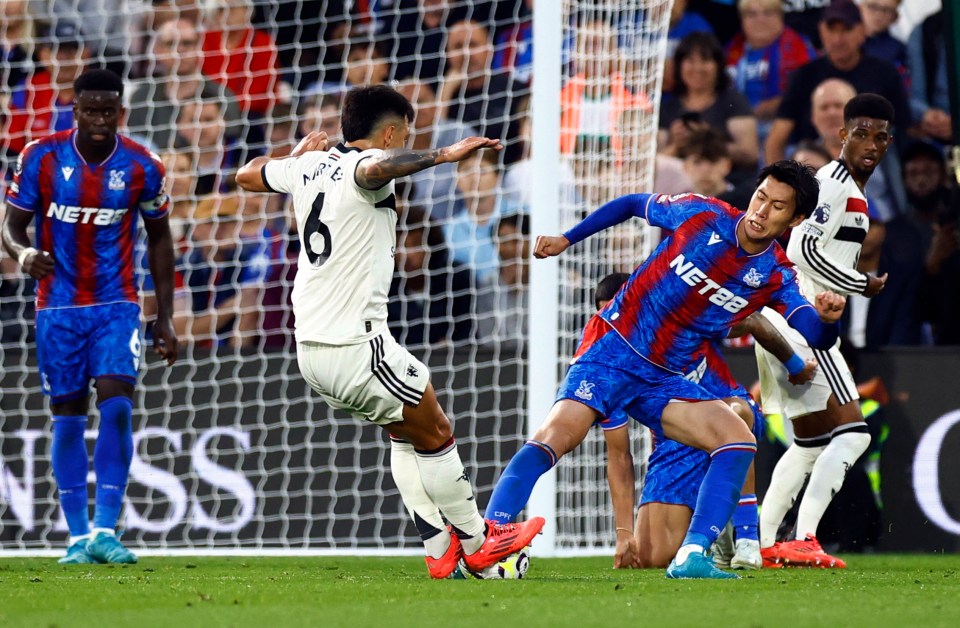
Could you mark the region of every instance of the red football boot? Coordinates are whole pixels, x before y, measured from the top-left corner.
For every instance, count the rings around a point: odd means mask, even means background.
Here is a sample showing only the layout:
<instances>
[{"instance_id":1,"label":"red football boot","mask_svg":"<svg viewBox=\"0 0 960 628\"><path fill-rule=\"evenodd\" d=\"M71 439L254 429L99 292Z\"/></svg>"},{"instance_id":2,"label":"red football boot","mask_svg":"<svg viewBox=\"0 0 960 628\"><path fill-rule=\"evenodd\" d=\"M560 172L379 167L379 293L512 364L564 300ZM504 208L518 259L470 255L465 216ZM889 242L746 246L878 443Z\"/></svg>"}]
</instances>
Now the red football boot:
<instances>
[{"instance_id":1,"label":"red football boot","mask_svg":"<svg viewBox=\"0 0 960 628\"><path fill-rule=\"evenodd\" d=\"M525 548L541 530L545 523L545 519L541 517L535 517L522 523L500 524L488 520L485 541L477 551L472 554L464 554L463 559L468 569L473 572L479 572L504 558Z\"/></svg>"}]
</instances>

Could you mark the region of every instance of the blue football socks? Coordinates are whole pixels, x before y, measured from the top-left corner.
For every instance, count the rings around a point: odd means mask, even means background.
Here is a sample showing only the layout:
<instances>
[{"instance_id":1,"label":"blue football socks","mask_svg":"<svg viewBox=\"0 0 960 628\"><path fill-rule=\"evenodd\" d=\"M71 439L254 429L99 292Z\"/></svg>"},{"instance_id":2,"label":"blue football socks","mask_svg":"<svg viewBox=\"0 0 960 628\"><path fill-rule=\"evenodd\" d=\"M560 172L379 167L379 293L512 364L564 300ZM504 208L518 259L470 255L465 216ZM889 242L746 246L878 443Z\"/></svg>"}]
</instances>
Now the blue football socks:
<instances>
[{"instance_id":1,"label":"blue football socks","mask_svg":"<svg viewBox=\"0 0 960 628\"><path fill-rule=\"evenodd\" d=\"M97 404L101 416L93 463L97 481L94 517L94 527L113 530L119 517L126 488L133 451L132 426L132 399L117 395Z\"/></svg>"},{"instance_id":2,"label":"blue football socks","mask_svg":"<svg viewBox=\"0 0 960 628\"><path fill-rule=\"evenodd\" d=\"M758 512L757 499L755 494L745 494L741 496L733 515L732 521L736 539L747 539L759 541L758 528Z\"/></svg>"},{"instance_id":3,"label":"blue football socks","mask_svg":"<svg viewBox=\"0 0 960 628\"><path fill-rule=\"evenodd\" d=\"M51 460L53 470L58 489L59 499L72 537L80 537L89 533L87 478L89 465L84 435L87 420L87 416L54 415Z\"/></svg>"},{"instance_id":4,"label":"blue football socks","mask_svg":"<svg viewBox=\"0 0 960 628\"><path fill-rule=\"evenodd\" d=\"M511 460L497 482L486 510L485 518L500 523L509 523L513 521L526 504L539 477L553 467L557 460L556 455L548 445L534 441L527 441Z\"/></svg>"},{"instance_id":5,"label":"blue football socks","mask_svg":"<svg viewBox=\"0 0 960 628\"><path fill-rule=\"evenodd\" d=\"M733 514L739 500L741 488L750 464L756 452L756 445L752 443L732 443L720 447L711 452L711 460L699 491L696 506L686 538L682 545L693 543L706 549L714 542Z\"/></svg>"}]
</instances>

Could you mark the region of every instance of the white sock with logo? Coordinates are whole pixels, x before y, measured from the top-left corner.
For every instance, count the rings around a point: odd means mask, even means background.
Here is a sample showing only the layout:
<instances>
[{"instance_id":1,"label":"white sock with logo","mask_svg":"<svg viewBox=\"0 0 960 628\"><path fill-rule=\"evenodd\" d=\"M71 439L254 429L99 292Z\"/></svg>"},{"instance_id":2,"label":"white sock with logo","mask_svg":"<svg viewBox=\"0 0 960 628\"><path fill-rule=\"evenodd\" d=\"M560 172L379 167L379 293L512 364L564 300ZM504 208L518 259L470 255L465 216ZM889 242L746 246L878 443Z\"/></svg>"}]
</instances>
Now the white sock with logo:
<instances>
[{"instance_id":1,"label":"white sock with logo","mask_svg":"<svg viewBox=\"0 0 960 628\"><path fill-rule=\"evenodd\" d=\"M766 548L774 545L778 529L786 514L792 506L799 492L810 473L818 457L825 450L826 438L819 440L810 439L813 446L801 446L795 443L791 445L777 463L760 509L760 548ZM824 442L817 446L815 442ZM797 442L804 442L802 438Z\"/></svg>"},{"instance_id":2,"label":"white sock with logo","mask_svg":"<svg viewBox=\"0 0 960 628\"><path fill-rule=\"evenodd\" d=\"M485 539L486 525L478 510L471 483L463 467L455 442L451 439L449 443L439 450L427 452L417 451L416 453L420 476L424 489L451 525L459 532L465 554L472 554L482 545Z\"/></svg>"},{"instance_id":3,"label":"white sock with logo","mask_svg":"<svg viewBox=\"0 0 960 628\"><path fill-rule=\"evenodd\" d=\"M450 536L446 532L446 526L436 505L426 492L421 480L417 457L413 446L406 442L397 440L391 437L391 473L400 493L402 500L424 543L426 554L433 558L439 558L445 554L450 544Z\"/></svg>"}]
</instances>

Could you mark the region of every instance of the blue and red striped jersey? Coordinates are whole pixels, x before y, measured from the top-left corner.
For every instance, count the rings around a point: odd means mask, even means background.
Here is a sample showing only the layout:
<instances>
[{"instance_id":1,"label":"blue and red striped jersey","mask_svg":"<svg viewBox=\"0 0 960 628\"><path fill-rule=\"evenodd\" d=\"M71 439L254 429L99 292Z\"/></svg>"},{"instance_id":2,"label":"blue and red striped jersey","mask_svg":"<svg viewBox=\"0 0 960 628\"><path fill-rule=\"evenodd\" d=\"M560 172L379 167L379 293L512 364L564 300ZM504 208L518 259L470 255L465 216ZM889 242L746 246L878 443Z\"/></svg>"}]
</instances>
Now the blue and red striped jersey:
<instances>
[{"instance_id":1,"label":"blue and red striped jersey","mask_svg":"<svg viewBox=\"0 0 960 628\"><path fill-rule=\"evenodd\" d=\"M776 241L761 253L749 255L738 246L736 230L743 213L721 201L692 194L676 195L635 194L628 197L635 208L634 215L644 218L651 224L672 231L647 260L637 268L612 301L597 314L618 332L637 353L657 365L684 375L706 357L707 345L703 339L722 339L731 327L763 306L770 306L788 319L799 308L812 306L800 293L793 267ZM605 325L588 325L578 356L592 344L590 333L603 333Z\"/></svg>"},{"instance_id":2,"label":"blue and red striped jersey","mask_svg":"<svg viewBox=\"0 0 960 628\"><path fill-rule=\"evenodd\" d=\"M138 212L146 219L159 219L167 214L167 196L164 192L164 169L159 157L130 139L118 135L115 150L101 164L87 164L75 145L76 130L66 130L28 144L20 154L12 182L6 192L6 204L35 214L35 247L54 255L54 272L39 282L37 292L37 309L83 306L120 302L138 302L134 254Z\"/></svg>"}]
</instances>

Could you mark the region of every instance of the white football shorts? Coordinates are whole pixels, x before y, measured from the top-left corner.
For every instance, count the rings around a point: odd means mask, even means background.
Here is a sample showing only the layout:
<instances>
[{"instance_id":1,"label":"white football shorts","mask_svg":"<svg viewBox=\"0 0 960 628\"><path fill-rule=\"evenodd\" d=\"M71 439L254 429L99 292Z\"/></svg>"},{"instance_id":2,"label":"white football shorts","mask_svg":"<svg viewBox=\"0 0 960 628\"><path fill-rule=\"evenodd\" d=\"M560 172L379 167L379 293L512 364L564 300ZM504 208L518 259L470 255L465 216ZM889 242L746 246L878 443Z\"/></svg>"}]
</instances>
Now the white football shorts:
<instances>
[{"instance_id":1,"label":"white football shorts","mask_svg":"<svg viewBox=\"0 0 960 628\"><path fill-rule=\"evenodd\" d=\"M430 380L429 369L394 340L388 331L384 330L377 336L361 343L341 346L310 342L299 342L297 346L298 364L305 381L332 407L346 410L356 417L380 425L401 421L404 405L417 407Z\"/></svg>"},{"instance_id":2,"label":"white football shorts","mask_svg":"<svg viewBox=\"0 0 960 628\"><path fill-rule=\"evenodd\" d=\"M759 345L755 345L761 389L761 404L765 414L780 414L792 420L808 414L826 409L829 396L834 393L841 405L860 398L852 375L839 349L840 340L828 350L812 349L800 333L792 328L783 317L768 307L760 311L793 346L794 350L804 361L813 358L817 360L818 366L814 378L805 385L793 385L788 380L788 372L781 362Z\"/></svg>"}]
</instances>

